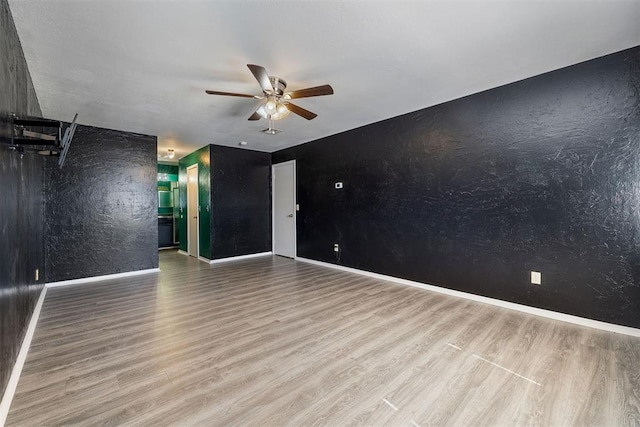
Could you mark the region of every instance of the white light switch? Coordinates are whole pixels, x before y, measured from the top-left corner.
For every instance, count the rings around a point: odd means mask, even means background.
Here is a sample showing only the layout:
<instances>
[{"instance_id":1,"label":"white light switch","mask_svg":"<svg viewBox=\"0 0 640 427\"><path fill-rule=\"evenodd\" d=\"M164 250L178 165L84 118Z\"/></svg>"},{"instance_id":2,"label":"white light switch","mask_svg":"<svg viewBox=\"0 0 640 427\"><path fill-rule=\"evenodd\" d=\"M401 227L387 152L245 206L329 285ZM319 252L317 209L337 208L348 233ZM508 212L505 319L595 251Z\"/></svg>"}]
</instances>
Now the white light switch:
<instances>
[{"instance_id":1,"label":"white light switch","mask_svg":"<svg viewBox=\"0 0 640 427\"><path fill-rule=\"evenodd\" d=\"M336 182L335 185L335 189L342 189L343 187L343 183L341 182Z\"/></svg>"},{"instance_id":2,"label":"white light switch","mask_svg":"<svg viewBox=\"0 0 640 427\"><path fill-rule=\"evenodd\" d=\"M541 272L533 271L531 271L531 282L532 284L541 285Z\"/></svg>"},{"instance_id":3,"label":"white light switch","mask_svg":"<svg viewBox=\"0 0 640 427\"><path fill-rule=\"evenodd\" d=\"M296 211L300 211L300 205L298 204L296 204Z\"/></svg>"}]
</instances>

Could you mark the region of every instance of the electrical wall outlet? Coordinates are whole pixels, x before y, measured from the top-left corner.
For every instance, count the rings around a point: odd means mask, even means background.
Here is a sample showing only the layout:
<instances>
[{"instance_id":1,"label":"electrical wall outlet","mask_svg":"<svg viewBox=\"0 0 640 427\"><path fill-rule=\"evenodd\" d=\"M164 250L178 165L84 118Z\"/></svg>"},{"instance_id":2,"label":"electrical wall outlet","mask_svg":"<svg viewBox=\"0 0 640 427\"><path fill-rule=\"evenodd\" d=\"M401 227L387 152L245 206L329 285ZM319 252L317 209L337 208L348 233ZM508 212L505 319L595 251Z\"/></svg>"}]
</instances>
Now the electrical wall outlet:
<instances>
[{"instance_id":1,"label":"electrical wall outlet","mask_svg":"<svg viewBox=\"0 0 640 427\"><path fill-rule=\"evenodd\" d=\"M541 272L533 271L531 271L531 282L532 284L541 285Z\"/></svg>"},{"instance_id":2,"label":"electrical wall outlet","mask_svg":"<svg viewBox=\"0 0 640 427\"><path fill-rule=\"evenodd\" d=\"M335 189L342 189L343 187L343 182L337 182L333 185L335 185Z\"/></svg>"},{"instance_id":3,"label":"electrical wall outlet","mask_svg":"<svg viewBox=\"0 0 640 427\"><path fill-rule=\"evenodd\" d=\"M336 242L336 244L334 244L334 252L339 252L339 246Z\"/></svg>"}]
</instances>

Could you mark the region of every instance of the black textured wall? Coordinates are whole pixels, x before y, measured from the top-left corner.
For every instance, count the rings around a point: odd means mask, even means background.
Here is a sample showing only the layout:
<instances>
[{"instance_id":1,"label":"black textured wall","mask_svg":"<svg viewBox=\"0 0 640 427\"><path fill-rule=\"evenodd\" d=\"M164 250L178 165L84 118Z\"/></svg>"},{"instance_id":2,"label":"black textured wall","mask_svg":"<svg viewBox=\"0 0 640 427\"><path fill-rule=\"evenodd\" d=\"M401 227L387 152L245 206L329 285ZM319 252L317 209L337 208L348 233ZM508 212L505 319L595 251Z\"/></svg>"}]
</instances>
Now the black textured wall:
<instances>
[{"instance_id":1,"label":"black textured wall","mask_svg":"<svg viewBox=\"0 0 640 427\"><path fill-rule=\"evenodd\" d=\"M154 268L158 268L156 137L94 127L78 126L63 168L59 169L56 159L47 159L45 166L46 282L52 282Z\"/></svg>"},{"instance_id":2,"label":"black textured wall","mask_svg":"<svg viewBox=\"0 0 640 427\"><path fill-rule=\"evenodd\" d=\"M211 180L212 202L211 227L211 248L212 259L216 259L271 251L271 213L270 180L271 154L267 153L221 146L211 145Z\"/></svg>"},{"instance_id":3,"label":"black textured wall","mask_svg":"<svg viewBox=\"0 0 640 427\"><path fill-rule=\"evenodd\" d=\"M4 145L11 131L10 113L26 116L41 116L41 112L14 24L6 0L0 0L0 395L3 394L25 333L30 318L44 283L43 216L43 159L37 155L23 155L10 151ZM35 269L40 269L40 281L35 281Z\"/></svg>"},{"instance_id":4,"label":"black textured wall","mask_svg":"<svg viewBox=\"0 0 640 427\"><path fill-rule=\"evenodd\" d=\"M638 47L292 148L272 154L274 163L297 159L298 201L298 256L329 262L570 314L640 328L640 48ZM542 286L529 284L529 271L542 271ZM335 181L344 181L343 190L334 190ZM340 254L333 253L333 243L340 243Z\"/></svg>"}]
</instances>

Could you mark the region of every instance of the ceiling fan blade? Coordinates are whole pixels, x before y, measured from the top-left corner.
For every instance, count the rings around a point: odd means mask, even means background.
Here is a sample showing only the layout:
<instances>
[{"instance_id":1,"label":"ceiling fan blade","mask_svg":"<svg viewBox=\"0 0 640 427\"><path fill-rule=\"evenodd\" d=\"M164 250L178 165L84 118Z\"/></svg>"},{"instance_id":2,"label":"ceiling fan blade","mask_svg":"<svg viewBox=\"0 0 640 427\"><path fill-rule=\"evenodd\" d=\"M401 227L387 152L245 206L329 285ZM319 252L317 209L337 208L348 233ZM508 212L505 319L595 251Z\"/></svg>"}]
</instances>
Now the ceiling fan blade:
<instances>
[{"instance_id":1,"label":"ceiling fan blade","mask_svg":"<svg viewBox=\"0 0 640 427\"><path fill-rule=\"evenodd\" d=\"M292 99L317 96L330 95L334 93L333 89L329 84L305 89L303 89L287 93L285 96L288 95Z\"/></svg>"},{"instance_id":2,"label":"ceiling fan blade","mask_svg":"<svg viewBox=\"0 0 640 427\"><path fill-rule=\"evenodd\" d=\"M308 120L311 120L318 116L317 115L317 114L291 103L287 102L288 103L284 103L289 111L290 111Z\"/></svg>"},{"instance_id":3,"label":"ceiling fan blade","mask_svg":"<svg viewBox=\"0 0 640 427\"><path fill-rule=\"evenodd\" d=\"M253 95L236 93L226 92L208 90L204 91L208 94L213 95L217 95L232 96L237 97L256 98L261 98Z\"/></svg>"},{"instance_id":4,"label":"ceiling fan blade","mask_svg":"<svg viewBox=\"0 0 640 427\"><path fill-rule=\"evenodd\" d=\"M261 117L262 116L258 114L256 110L248 119L250 121L255 121L260 119Z\"/></svg>"},{"instance_id":5,"label":"ceiling fan blade","mask_svg":"<svg viewBox=\"0 0 640 427\"><path fill-rule=\"evenodd\" d=\"M270 93L274 91L274 89L272 85L267 72L265 68L261 66L253 64L246 64L251 71L265 93Z\"/></svg>"}]
</instances>

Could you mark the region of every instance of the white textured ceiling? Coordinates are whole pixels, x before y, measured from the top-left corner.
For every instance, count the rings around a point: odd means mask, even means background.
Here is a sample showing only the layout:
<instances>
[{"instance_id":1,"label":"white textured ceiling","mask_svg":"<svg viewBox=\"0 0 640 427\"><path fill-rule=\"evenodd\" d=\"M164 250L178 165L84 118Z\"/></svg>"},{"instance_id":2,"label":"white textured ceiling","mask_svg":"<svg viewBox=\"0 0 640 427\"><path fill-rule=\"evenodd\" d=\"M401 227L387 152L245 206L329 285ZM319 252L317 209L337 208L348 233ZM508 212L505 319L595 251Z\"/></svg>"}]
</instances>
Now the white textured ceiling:
<instances>
[{"instance_id":1,"label":"white textured ceiling","mask_svg":"<svg viewBox=\"0 0 640 427\"><path fill-rule=\"evenodd\" d=\"M10 6L45 117L70 121L76 111L82 124L86 124L159 136L159 153L172 146L180 157L208 143L237 146L240 141L248 142L247 148L271 152L450 100L640 44L640 1L553 1L277 1L204 1L10 0ZM262 94L246 63L262 64L270 74L286 79L290 90L331 83L335 95L296 100L297 104L318 114L311 122L292 114L275 125L284 132L274 136L262 134L267 121L247 122L259 100L205 95L204 89Z\"/></svg>"}]
</instances>

